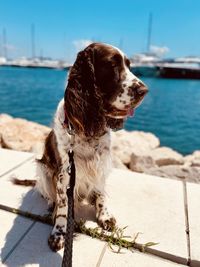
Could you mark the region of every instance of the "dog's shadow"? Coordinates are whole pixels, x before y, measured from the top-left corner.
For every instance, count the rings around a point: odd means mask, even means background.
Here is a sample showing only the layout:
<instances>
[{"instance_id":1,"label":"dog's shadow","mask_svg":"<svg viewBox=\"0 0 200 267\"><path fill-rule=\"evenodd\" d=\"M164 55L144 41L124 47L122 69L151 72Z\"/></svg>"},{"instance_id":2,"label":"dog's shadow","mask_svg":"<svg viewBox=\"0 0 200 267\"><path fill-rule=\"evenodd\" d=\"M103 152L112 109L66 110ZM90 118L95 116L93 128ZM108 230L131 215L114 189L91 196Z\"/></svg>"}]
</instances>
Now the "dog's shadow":
<instances>
[{"instance_id":1,"label":"dog's shadow","mask_svg":"<svg viewBox=\"0 0 200 267\"><path fill-rule=\"evenodd\" d=\"M53 226L30 219L18 215L14 220L12 228L9 231L6 236L4 246L1 251L1 259L5 266L10 267L24 266L34 264L44 267L48 267L61 266L62 261L63 249L56 253L51 251L48 245L48 238L51 232ZM32 189L24 195L19 210L27 212L32 214L43 215L49 213L48 208L46 201L42 198L40 194L33 189ZM75 206L75 217L76 221L84 220L91 221L95 222L95 211L93 206L87 205ZM73 242L78 242L78 235L76 235Z\"/></svg>"}]
</instances>

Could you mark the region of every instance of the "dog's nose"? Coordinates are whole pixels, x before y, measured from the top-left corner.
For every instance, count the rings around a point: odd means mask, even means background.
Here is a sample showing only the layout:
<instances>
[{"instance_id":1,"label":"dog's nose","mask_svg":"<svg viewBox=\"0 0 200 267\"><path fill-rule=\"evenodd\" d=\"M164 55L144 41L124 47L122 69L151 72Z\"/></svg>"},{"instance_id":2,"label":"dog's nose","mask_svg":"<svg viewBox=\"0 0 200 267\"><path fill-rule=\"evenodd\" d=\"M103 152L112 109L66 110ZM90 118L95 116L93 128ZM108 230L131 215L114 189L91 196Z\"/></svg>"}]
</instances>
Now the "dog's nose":
<instances>
[{"instance_id":1,"label":"dog's nose","mask_svg":"<svg viewBox=\"0 0 200 267\"><path fill-rule=\"evenodd\" d=\"M136 98L142 98L148 93L148 89L147 87L143 82L139 81L134 85L134 94Z\"/></svg>"},{"instance_id":2,"label":"dog's nose","mask_svg":"<svg viewBox=\"0 0 200 267\"><path fill-rule=\"evenodd\" d=\"M135 94L141 97L143 97L148 93L148 89L142 82L142 86L141 83L138 83L140 84L136 87L135 91L136 89Z\"/></svg>"}]
</instances>

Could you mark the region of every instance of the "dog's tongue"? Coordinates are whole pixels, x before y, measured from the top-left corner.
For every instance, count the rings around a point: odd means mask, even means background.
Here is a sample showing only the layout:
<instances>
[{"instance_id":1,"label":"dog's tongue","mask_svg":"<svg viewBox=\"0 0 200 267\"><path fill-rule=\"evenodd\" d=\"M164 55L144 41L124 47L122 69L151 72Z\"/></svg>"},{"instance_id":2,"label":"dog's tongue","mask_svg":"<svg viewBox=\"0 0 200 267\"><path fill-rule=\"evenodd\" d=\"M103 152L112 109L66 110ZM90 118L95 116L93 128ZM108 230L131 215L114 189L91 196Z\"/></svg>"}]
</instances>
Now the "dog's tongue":
<instances>
[{"instance_id":1,"label":"dog's tongue","mask_svg":"<svg viewBox=\"0 0 200 267\"><path fill-rule=\"evenodd\" d=\"M128 116L129 116L133 117L134 115L134 110L135 109L131 108L129 110Z\"/></svg>"}]
</instances>

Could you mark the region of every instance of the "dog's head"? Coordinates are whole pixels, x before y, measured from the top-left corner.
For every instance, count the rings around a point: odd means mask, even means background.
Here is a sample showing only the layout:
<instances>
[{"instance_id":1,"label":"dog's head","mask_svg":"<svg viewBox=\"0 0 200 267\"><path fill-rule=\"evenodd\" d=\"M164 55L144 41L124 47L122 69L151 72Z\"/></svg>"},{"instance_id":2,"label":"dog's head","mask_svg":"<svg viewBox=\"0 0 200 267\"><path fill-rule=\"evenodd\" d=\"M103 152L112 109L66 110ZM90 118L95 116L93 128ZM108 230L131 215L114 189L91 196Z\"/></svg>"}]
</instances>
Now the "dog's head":
<instances>
[{"instance_id":1,"label":"dog's head","mask_svg":"<svg viewBox=\"0 0 200 267\"><path fill-rule=\"evenodd\" d=\"M79 53L75 62L70 71L69 75L68 84L65 93L65 105L67 113L67 117L74 127L76 132L82 133L86 136L91 136L100 135L104 132L106 127L114 128L118 128L122 127L124 119L131 115L136 107L140 104L147 92L147 87L135 76L129 71L130 63L127 57L118 49L110 45L98 43L93 43Z\"/></svg>"}]
</instances>

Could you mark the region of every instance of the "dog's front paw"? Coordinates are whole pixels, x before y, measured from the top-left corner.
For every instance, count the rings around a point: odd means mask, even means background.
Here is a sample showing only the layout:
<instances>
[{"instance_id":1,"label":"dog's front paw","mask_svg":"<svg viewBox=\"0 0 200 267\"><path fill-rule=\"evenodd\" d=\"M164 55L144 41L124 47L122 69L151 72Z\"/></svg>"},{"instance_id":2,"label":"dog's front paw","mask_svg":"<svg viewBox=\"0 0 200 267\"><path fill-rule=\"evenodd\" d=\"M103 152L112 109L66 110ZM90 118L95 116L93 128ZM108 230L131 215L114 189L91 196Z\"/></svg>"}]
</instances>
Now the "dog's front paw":
<instances>
[{"instance_id":1,"label":"dog's front paw","mask_svg":"<svg viewBox=\"0 0 200 267\"><path fill-rule=\"evenodd\" d=\"M51 234L48 240L49 248L50 246L51 250L55 252L63 248L64 247L65 235L64 233L59 232L55 232Z\"/></svg>"},{"instance_id":2,"label":"dog's front paw","mask_svg":"<svg viewBox=\"0 0 200 267\"><path fill-rule=\"evenodd\" d=\"M112 231L115 227L116 223L116 219L113 216L106 212L107 213L101 212L97 219L97 221L99 225L100 226L105 230Z\"/></svg>"}]
</instances>

